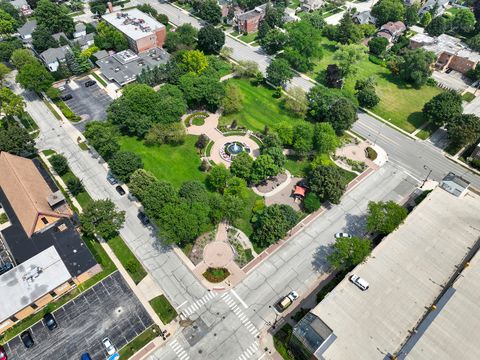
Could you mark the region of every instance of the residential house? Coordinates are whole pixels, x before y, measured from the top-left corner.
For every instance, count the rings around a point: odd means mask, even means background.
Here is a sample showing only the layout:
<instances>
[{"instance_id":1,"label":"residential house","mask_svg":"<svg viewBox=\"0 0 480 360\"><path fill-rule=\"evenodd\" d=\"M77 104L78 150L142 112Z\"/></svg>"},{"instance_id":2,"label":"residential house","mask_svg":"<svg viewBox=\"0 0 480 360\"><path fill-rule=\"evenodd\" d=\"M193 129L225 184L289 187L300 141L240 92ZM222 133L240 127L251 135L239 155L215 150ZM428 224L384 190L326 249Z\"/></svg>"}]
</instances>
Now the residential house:
<instances>
[{"instance_id":1,"label":"residential house","mask_svg":"<svg viewBox=\"0 0 480 360\"><path fill-rule=\"evenodd\" d=\"M8 252L14 268L0 276L0 291L7 301L2 302L0 309L0 334L17 322L38 311L50 302L100 271L101 267L96 262L71 220L73 214L64 196L39 161L0 152L0 211L8 219L0 227L0 247Z\"/></svg>"},{"instance_id":2,"label":"residential house","mask_svg":"<svg viewBox=\"0 0 480 360\"><path fill-rule=\"evenodd\" d=\"M102 19L121 32L125 35L128 41L130 49L138 53L144 52L156 48L161 48L165 42L166 36L166 29L165 25L160 23L149 15L135 8L127 10L108 13L102 16Z\"/></svg>"},{"instance_id":3,"label":"residential house","mask_svg":"<svg viewBox=\"0 0 480 360\"><path fill-rule=\"evenodd\" d=\"M300 17L297 16L296 13L295 9L292 9L287 7L284 12L283 21L287 23L288 22L300 21Z\"/></svg>"},{"instance_id":4,"label":"residential house","mask_svg":"<svg viewBox=\"0 0 480 360\"><path fill-rule=\"evenodd\" d=\"M325 1L323 0L300 0L300 7L302 11L308 12L317 10L321 8L325 3Z\"/></svg>"},{"instance_id":5,"label":"residential house","mask_svg":"<svg viewBox=\"0 0 480 360\"><path fill-rule=\"evenodd\" d=\"M380 30L378 31L377 36L380 36L385 38L390 42L388 43L392 43L406 31L406 26L403 22L399 21L395 21L397 22L389 22L381 26Z\"/></svg>"},{"instance_id":6,"label":"residential house","mask_svg":"<svg viewBox=\"0 0 480 360\"><path fill-rule=\"evenodd\" d=\"M464 196L469 188L470 184L469 182L461 177L454 174L455 173L449 172L443 179L440 185L443 189L454 195L458 197Z\"/></svg>"},{"instance_id":7,"label":"residential house","mask_svg":"<svg viewBox=\"0 0 480 360\"><path fill-rule=\"evenodd\" d=\"M21 39L25 42L31 42L32 40L32 35L37 26L37 21L35 20L29 20L17 30L18 34L19 34Z\"/></svg>"},{"instance_id":8,"label":"residential house","mask_svg":"<svg viewBox=\"0 0 480 360\"><path fill-rule=\"evenodd\" d=\"M27 17L33 14L33 12L26 0L11 0L9 3L14 6L14 8L18 10L20 14L26 17Z\"/></svg>"},{"instance_id":9,"label":"residential house","mask_svg":"<svg viewBox=\"0 0 480 360\"><path fill-rule=\"evenodd\" d=\"M265 16L267 4L263 4L249 11L235 15L235 21L234 19L235 26L240 33L250 33L258 31L258 26Z\"/></svg>"},{"instance_id":10,"label":"residential house","mask_svg":"<svg viewBox=\"0 0 480 360\"><path fill-rule=\"evenodd\" d=\"M415 49L420 47L428 51L435 53L437 60L434 67L439 71L445 71L448 69L454 70L464 74L475 68L480 60L480 54L477 52L472 50L464 43L459 39L449 35L443 34L437 37L432 37L425 34L415 34L410 40L410 48Z\"/></svg>"},{"instance_id":11,"label":"residential house","mask_svg":"<svg viewBox=\"0 0 480 360\"><path fill-rule=\"evenodd\" d=\"M353 15L352 20L357 24L374 24L376 23L376 19L371 13L371 11L363 11L361 12L357 12L357 13Z\"/></svg>"},{"instance_id":12,"label":"residential house","mask_svg":"<svg viewBox=\"0 0 480 360\"><path fill-rule=\"evenodd\" d=\"M50 48L39 54L40 58L51 72L54 72L58 70L60 63L64 62L66 58L66 54L71 51L70 46L66 45L56 48Z\"/></svg>"},{"instance_id":13,"label":"residential house","mask_svg":"<svg viewBox=\"0 0 480 360\"><path fill-rule=\"evenodd\" d=\"M440 16L445 12L446 8L450 1L451 0L427 0L420 9L419 12L419 16L421 17L427 12L431 12L434 8L435 7L437 8L436 13L434 17Z\"/></svg>"},{"instance_id":14,"label":"residential house","mask_svg":"<svg viewBox=\"0 0 480 360\"><path fill-rule=\"evenodd\" d=\"M74 39L73 42L75 44L79 46L80 46L81 50L84 50L88 48L93 45L94 45L94 40L95 34L93 33L89 33Z\"/></svg>"},{"instance_id":15,"label":"residential house","mask_svg":"<svg viewBox=\"0 0 480 360\"><path fill-rule=\"evenodd\" d=\"M74 39L76 39L87 35L86 30L86 25L83 23L80 22L75 24L75 29L73 35Z\"/></svg>"}]
</instances>

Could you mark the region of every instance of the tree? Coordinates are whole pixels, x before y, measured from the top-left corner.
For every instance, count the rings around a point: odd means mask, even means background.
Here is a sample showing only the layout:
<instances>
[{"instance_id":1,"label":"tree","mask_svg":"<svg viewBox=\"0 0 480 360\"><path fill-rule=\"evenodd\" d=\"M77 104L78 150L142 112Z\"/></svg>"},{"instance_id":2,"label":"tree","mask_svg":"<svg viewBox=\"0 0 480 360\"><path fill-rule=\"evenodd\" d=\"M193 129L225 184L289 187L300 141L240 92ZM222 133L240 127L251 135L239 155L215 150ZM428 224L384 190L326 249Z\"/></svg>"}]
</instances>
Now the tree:
<instances>
[{"instance_id":1,"label":"tree","mask_svg":"<svg viewBox=\"0 0 480 360\"><path fill-rule=\"evenodd\" d=\"M62 6L52 2L49 0L39 0L36 7L35 12L35 17L37 21L38 26L43 26L46 28L50 29L51 33L56 33L63 32L71 37L74 31L74 25L73 18L68 15L69 11L65 6Z\"/></svg>"},{"instance_id":2,"label":"tree","mask_svg":"<svg viewBox=\"0 0 480 360\"><path fill-rule=\"evenodd\" d=\"M293 67L299 71L308 71L314 66L310 59L315 58L319 60L322 56L321 35L319 31L312 26L310 22L306 21L300 21L289 24L288 29L288 40L284 55Z\"/></svg>"},{"instance_id":3,"label":"tree","mask_svg":"<svg viewBox=\"0 0 480 360\"><path fill-rule=\"evenodd\" d=\"M49 161L52 166L52 167L57 174L61 176L66 174L67 173L69 169L67 160L64 155L58 154L54 154L56 155L52 155L49 159Z\"/></svg>"},{"instance_id":4,"label":"tree","mask_svg":"<svg viewBox=\"0 0 480 360\"><path fill-rule=\"evenodd\" d=\"M339 144L339 140L336 135L335 131L330 123L316 123L314 131L314 144L315 148L318 152L323 154L333 152L337 148Z\"/></svg>"},{"instance_id":5,"label":"tree","mask_svg":"<svg viewBox=\"0 0 480 360\"><path fill-rule=\"evenodd\" d=\"M208 71L200 76L198 76L192 73L186 74L181 77L179 82L179 86L183 93L189 107L192 108L206 106L209 111L214 112L220 106L225 95L225 85L219 82L219 77L217 73L212 74L212 73Z\"/></svg>"},{"instance_id":6,"label":"tree","mask_svg":"<svg viewBox=\"0 0 480 360\"><path fill-rule=\"evenodd\" d=\"M103 159L107 161L111 159L114 154L121 148L118 143L119 133L117 127L112 124L108 122L93 121L87 123L85 128L84 135L87 139L90 145L93 146Z\"/></svg>"},{"instance_id":7,"label":"tree","mask_svg":"<svg viewBox=\"0 0 480 360\"><path fill-rule=\"evenodd\" d=\"M234 65L234 68L235 72L239 77L244 78L253 78L259 71L258 63L254 61L250 60L240 60L237 65Z\"/></svg>"},{"instance_id":8,"label":"tree","mask_svg":"<svg viewBox=\"0 0 480 360\"><path fill-rule=\"evenodd\" d=\"M4 36L7 35L14 33L16 29L17 25L17 23L15 19L8 13L2 9L0 9L0 34Z\"/></svg>"},{"instance_id":9,"label":"tree","mask_svg":"<svg viewBox=\"0 0 480 360\"><path fill-rule=\"evenodd\" d=\"M287 41L287 35L275 27L274 29L270 29L264 37L260 38L259 42L262 47L268 55L272 55L283 49Z\"/></svg>"},{"instance_id":10,"label":"tree","mask_svg":"<svg viewBox=\"0 0 480 360\"><path fill-rule=\"evenodd\" d=\"M313 125L307 122L302 122L294 125L293 130L293 137L292 146L296 156L302 158L308 155L313 148L313 140L314 136Z\"/></svg>"},{"instance_id":11,"label":"tree","mask_svg":"<svg viewBox=\"0 0 480 360\"><path fill-rule=\"evenodd\" d=\"M225 35L222 29L216 27L212 25L205 25L198 33L198 48L206 54L218 54L225 43Z\"/></svg>"},{"instance_id":12,"label":"tree","mask_svg":"<svg viewBox=\"0 0 480 360\"><path fill-rule=\"evenodd\" d=\"M462 114L455 117L448 122L446 126L449 140L456 145L460 146L464 146L472 144L476 142L480 137L480 118L473 114Z\"/></svg>"},{"instance_id":13,"label":"tree","mask_svg":"<svg viewBox=\"0 0 480 360\"><path fill-rule=\"evenodd\" d=\"M35 57L33 56L31 51L27 49L20 48L13 51L11 56L10 61L17 69L21 69L22 67L28 63L35 62L37 61Z\"/></svg>"},{"instance_id":14,"label":"tree","mask_svg":"<svg viewBox=\"0 0 480 360\"><path fill-rule=\"evenodd\" d=\"M295 86L288 90L288 96L285 97L285 108L297 117L300 118L304 118L307 112L308 108L308 103L306 94L304 90L300 87Z\"/></svg>"},{"instance_id":15,"label":"tree","mask_svg":"<svg viewBox=\"0 0 480 360\"><path fill-rule=\"evenodd\" d=\"M6 77L11 71L11 70L9 67L2 63L0 63L0 85L3 85L3 83Z\"/></svg>"},{"instance_id":16,"label":"tree","mask_svg":"<svg viewBox=\"0 0 480 360\"><path fill-rule=\"evenodd\" d=\"M432 20L432 15L428 12L426 12L422 17L420 22L423 27L427 27L431 22Z\"/></svg>"},{"instance_id":17,"label":"tree","mask_svg":"<svg viewBox=\"0 0 480 360\"><path fill-rule=\"evenodd\" d=\"M334 64L329 64L327 67L326 71L325 78L326 85L330 88L337 88L339 89L343 87L344 77L342 71L338 65Z\"/></svg>"},{"instance_id":18,"label":"tree","mask_svg":"<svg viewBox=\"0 0 480 360\"><path fill-rule=\"evenodd\" d=\"M311 192L309 192L306 196L303 202L303 206L306 212L308 213L312 213L318 210L321 206L321 202L317 195Z\"/></svg>"},{"instance_id":19,"label":"tree","mask_svg":"<svg viewBox=\"0 0 480 360\"><path fill-rule=\"evenodd\" d=\"M449 25L449 20L448 20L442 16L437 16L427 25L425 29L428 33L429 35L434 36L438 36L445 33L448 29L450 24Z\"/></svg>"},{"instance_id":20,"label":"tree","mask_svg":"<svg viewBox=\"0 0 480 360\"><path fill-rule=\"evenodd\" d=\"M76 196L84 191L84 187L82 183L78 178L74 177L73 177L69 179L68 179L66 184L69 191L73 196Z\"/></svg>"},{"instance_id":21,"label":"tree","mask_svg":"<svg viewBox=\"0 0 480 360\"><path fill-rule=\"evenodd\" d=\"M156 145L169 144L176 145L184 143L186 134L185 131L185 127L179 122L174 123L158 123L153 125L148 132L145 137L145 144L148 146Z\"/></svg>"},{"instance_id":22,"label":"tree","mask_svg":"<svg viewBox=\"0 0 480 360\"><path fill-rule=\"evenodd\" d=\"M382 56L386 49L389 44L388 40L384 37L379 36L371 39L368 43L369 51L373 54L377 56Z\"/></svg>"},{"instance_id":23,"label":"tree","mask_svg":"<svg viewBox=\"0 0 480 360\"><path fill-rule=\"evenodd\" d=\"M252 157L246 152L242 152L233 158L230 168L230 172L235 176L243 179L249 182L251 175L253 161Z\"/></svg>"},{"instance_id":24,"label":"tree","mask_svg":"<svg viewBox=\"0 0 480 360\"><path fill-rule=\"evenodd\" d=\"M213 25L217 25L220 21L222 16L220 8L215 0L206 0L204 1L197 1L193 3L193 7L195 15L204 20L208 23Z\"/></svg>"},{"instance_id":25,"label":"tree","mask_svg":"<svg viewBox=\"0 0 480 360\"><path fill-rule=\"evenodd\" d=\"M152 218L158 219L159 213L162 211L166 204L175 204L178 200L178 195L176 189L169 183L165 181L160 181L156 180L145 188L141 195L143 204L147 215Z\"/></svg>"},{"instance_id":26,"label":"tree","mask_svg":"<svg viewBox=\"0 0 480 360\"><path fill-rule=\"evenodd\" d=\"M406 218L408 214L407 210L393 201L386 202L369 202L368 206L367 225L368 232L374 232L386 235L394 231Z\"/></svg>"},{"instance_id":27,"label":"tree","mask_svg":"<svg viewBox=\"0 0 480 360\"><path fill-rule=\"evenodd\" d=\"M405 52L399 65L399 75L403 80L416 86L420 86L426 83L427 79L429 78L432 73L432 69L431 64L435 61L436 57L433 52L423 50L420 48L413 50Z\"/></svg>"},{"instance_id":28,"label":"tree","mask_svg":"<svg viewBox=\"0 0 480 360\"><path fill-rule=\"evenodd\" d=\"M279 138L281 142L284 146L291 146L293 143L293 136L294 138L293 130L293 126L288 122L284 121L280 123L275 127L275 131Z\"/></svg>"},{"instance_id":29,"label":"tree","mask_svg":"<svg viewBox=\"0 0 480 360\"><path fill-rule=\"evenodd\" d=\"M178 56L179 64L183 70L187 73L192 73L196 75L199 75L208 68L208 62L207 58L203 52L199 50L189 50L181 52Z\"/></svg>"},{"instance_id":30,"label":"tree","mask_svg":"<svg viewBox=\"0 0 480 360\"><path fill-rule=\"evenodd\" d=\"M456 30L464 33L468 33L473 31L475 27L476 21L475 17L473 13L470 9L466 8L460 8L455 13L451 22L451 26Z\"/></svg>"},{"instance_id":31,"label":"tree","mask_svg":"<svg viewBox=\"0 0 480 360\"><path fill-rule=\"evenodd\" d=\"M164 46L168 52L174 52L180 50L192 50L196 46L197 42L198 31L190 24L186 23L176 28L175 32L168 32L166 40Z\"/></svg>"},{"instance_id":32,"label":"tree","mask_svg":"<svg viewBox=\"0 0 480 360\"><path fill-rule=\"evenodd\" d=\"M207 176L206 180L207 186L211 189L220 193L223 193L224 189L225 189L227 180L231 177L229 170L222 164L216 165L212 167Z\"/></svg>"},{"instance_id":33,"label":"tree","mask_svg":"<svg viewBox=\"0 0 480 360\"><path fill-rule=\"evenodd\" d=\"M309 22L314 28L321 31L326 24L323 14L320 12L316 11L314 12L308 13L302 18L305 20Z\"/></svg>"},{"instance_id":34,"label":"tree","mask_svg":"<svg viewBox=\"0 0 480 360\"><path fill-rule=\"evenodd\" d=\"M157 92L155 105L152 110L156 111L155 117L153 119L154 122L165 123L173 123L178 122L181 116L185 113L187 109L187 105L182 92L177 86L169 84L164 84Z\"/></svg>"},{"instance_id":35,"label":"tree","mask_svg":"<svg viewBox=\"0 0 480 360\"><path fill-rule=\"evenodd\" d=\"M366 58L367 49L364 45L350 44L348 45L340 45L337 50L334 54L333 59L337 61L343 76L346 77L355 73L357 69L355 67L357 63Z\"/></svg>"},{"instance_id":36,"label":"tree","mask_svg":"<svg viewBox=\"0 0 480 360\"><path fill-rule=\"evenodd\" d=\"M267 74L267 80L276 86L284 86L289 81L293 78L294 74L290 67L290 64L284 59L279 58L271 61L269 65L266 70Z\"/></svg>"},{"instance_id":37,"label":"tree","mask_svg":"<svg viewBox=\"0 0 480 360\"><path fill-rule=\"evenodd\" d=\"M345 98L340 98L331 105L327 114L326 113L325 121L329 122L335 130L338 135L342 135L345 131L349 129L357 119L357 114L355 105L349 99Z\"/></svg>"},{"instance_id":38,"label":"tree","mask_svg":"<svg viewBox=\"0 0 480 360\"><path fill-rule=\"evenodd\" d=\"M409 27L418 23L420 19L418 14L419 10L419 6L415 3L409 6L406 6L405 15L405 24Z\"/></svg>"},{"instance_id":39,"label":"tree","mask_svg":"<svg viewBox=\"0 0 480 360\"><path fill-rule=\"evenodd\" d=\"M46 91L52 86L54 80L52 76L39 61L35 60L36 61L30 61L20 68L16 77L16 80L24 89L38 92L38 93Z\"/></svg>"},{"instance_id":40,"label":"tree","mask_svg":"<svg viewBox=\"0 0 480 360\"><path fill-rule=\"evenodd\" d=\"M96 32L94 39L95 45L102 49L107 49L105 50L113 49L118 52L128 49L128 41L124 34L119 31L105 22L100 22L97 27Z\"/></svg>"},{"instance_id":41,"label":"tree","mask_svg":"<svg viewBox=\"0 0 480 360\"><path fill-rule=\"evenodd\" d=\"M375 88L375 80L372 78L368 78L363 80L357 80L355 85L356 95L360 106L368 108L372 108L379 103L380 99L376 93Z\"/></svg>"},{"instance_id":42,"label":"tree","mask_svg":"<svg viewBox=\"0 0 480 360\"><path fill-rule=\"evenodd\" d=\"M271 3L267 3L267 5L265 9L265 16L263 21L265 21L272 28L278 27L282 27L284 22L284 19L283 21L285 7L281 5L278 3L275 4L278 6L274 6L273 7Z\"/></svg>"},{"instance_id":43,"label":"tree","mask_svg":"<svg viewBox=\"0 0 480 360\"><path fill-rule=\"evenodd\" d=\"M143 169L136 169L130 176L128 186L131 193L141 201L143 201L145 195L149 187L153 186L158 180L156 178L153 174Z\"/></svg>"},{"instance_id":44,"label":"tree","mask_svg":"<svg viewBox=\"0 0 480 360\"><path fill-rule=\"evenodd\" d=\"M208 191L203 183L197 180L191 180L183 183L180 188L178 193L180 197L186 200L189 204L193 204L194 202L207 203L209 202L209 195L210 195Z\"/></svg>"},{"instance_id":45,"label":"tree","mask_svg":"<svg viewBox=\"0 0 480 360\"><path fill-rule=\"evenodd\" d=\"M276 204L271 206L266 207L260 215L259 213L257 220L254 224L254 231L252 237L252 241L259 246L266 247L276 242L280 239L285 237L290 229L295 226L298 220L298 215L289 205L280 205Z\"/></svg>"},{"instance_id":46,"label":"tree","mask_svg":"<svg viewBox=\"0 0 480 360\"><path fill-rule=\"evenodd\" d=\"M124 182L128 182L131 175L135 170L143 168L143 164L142 160L140 156L132 152L128 151L119 151L115 153L109 161L109 166L112 173L115 177Z\"/></svg>"},{"instance_id":47,"label":"tree","mask_svg":"<svg viewBox=\"0 0 480 360\"><path fill-rule=\"evenodd\" d=\"M317 195L321 201L328 201L334 204L340 203L340 199L346 188L348 182L342 170L335 166L318 166L310 172L308 179L308 183L311 191Z\"/></svg>"},{"instance_id":48,"label":"tree","mask_svg":"<svg viewBox=\"0 0 480 360\"><path fill-rule=\"evenodd\" d=\"M5 41L0 42L0 61L6 62L9 61L14 51L23 47L23 43L19 39L15 38L7 38L3 40Z\"/></svg>"},{"instance_id":49,"label":"tree","mask_svg":"<svg viewBox=\"0 0 480 360\"><path fill-rule=\"evenodd\" d=\"M35 49L39 54L46 50L50 48L57 48L60 44L52 37L50 29L44 26L37 26L32 34L32 44Z\"/></svg>"},{"instance_id":50,"label":"tree","mask_svg":"<svg viewBox=\"0 0 480 360\"><path fill-rule=\"evenodd\" d=\"M441 93L437 95L430 100L424 105L423 109L423 113L426 119L430 121L439 126L442 126L450 122L454 118L459 115L463 113L462 98L456 91L450 90Z\"/></svg>"},{"instance_id":51,"label":"tree","mask_svg":"<svg viewBox=\"0 0 480 360\"><path fill-rule=\"evenodd\" d=\"M243 93L240 90L238 86L232 83L228 83L225 87L225 96L222 101L223 110L225 114L231 114L240 111L242 108L244 97Z\"/></svg>"},{"instance_id":52,"label":"tree","mask_svg":"<svg viewBox=\"0 0 480 360\"><path fill-rule=\"evenodd\" d=\"M390 21L403 21L405 16L405 6L402 0L379 0L372 8L372 14L376 19L377 25L380 26Z\"/></svg>"},{"instance_id":53,"label":"tree","mask_svg":"<svg viewBox=\"0 0 480 360\"><path fill-rule=\"evenodd\" d=\"M15 116L19 116L23 114L25 107L25 103L22 96L14 94L10 88L4 87L0 87L0 112L4 114L7 117Z\"/></svg>"},{"instance_id":54,"label":"tree","mask_svg":"<svg viewBox=\"0 0 480 360\"><path fill-rule=\"evenodd\" d=\"M267 155L271 157L274 163L277 167L279 172L282 169L285 164L286 160L286 158L283 152L283 149L279 147L270 147L262 149L262 155Z\"/></svg>"},{"instance_id":55,"label":"tree","mask_svg":"<svg viewBox=\"0 0 480 360\"><path fill-rule=\"evenodd\" d=\"M0 125L0 151L4 151L13 154L21 156L28 156L36 152L35 146L35 142L33 138L28 132L25 128L21 127L16 121L3 121Z\"/></svg>"},{"instance_id":56,"label":"tree","mask_svg":"<svg viewBox=\"0 0 480 360\"><path fill-rule=\"evenodd\" d=\"M277 175L280 170L273 160L269 155L259 155L255 160L252 165L251 174L250 178L253 183L257 184L267 179L272 176Z\"/></svg>"},{"instance_id":57,"label":"tree","mask_svg":"<svg viewBox=\"0 0 480 360\"><path fill-rule=\"evenodd\" d=\"M372 243L370 239L363 239L356 237L350 238L337 238L332 246L332 252L328 255L327 259L331 266L333 268L337 270L348 270L363 262L366 257L371 253Z\"/></svg>"},{"instance_id":58,"label":"tree","mask_svg":"<svg viewBox=\"0 0 480 360\"><path fill-rule=\"evenodd\" d=\"M342 44L346 44L357 43L363 38L363 34L360 28L353 22L352 17L352 12L346 11L340 21L338 26L333 28L333 38L335 38L331 40L336 40ZM327 29L327 27L324 28Z\"/></svg>"},{"instance_id":59,"label":"tree","mask_svg":"<svg viewBox=\"0 0 480 360\"><path fill-rule=\"evenodd\" d=\"M20 17L19 10L9 2L5 1L1 1L0 4L0 9L2 10L13 18L15 22L15 26L17 26L21 24L22 23L22 19Z\"/></svg>"},{"instance_id":60,"label":"tree","mask_svg":"<svg viewBox=\"0 0 480 360\"><path fill-rule=\"evenodd\" d=\"M109 239L116 235L125 222L125 212L116 210L115 205L109 198L104 200L96 200L89 202L80 215L80 220L82 231L85 234L89 236L99 236L105 239Z\"/></svg>"},{"instance_id":61,"label":"tree","mask_svg":"<svg viewBox=\"0 0 480 360\"><path fill-rule=\"evenodd\" d=\"M480 51L480 33L466 40L466 42L468 45L470 47L474 50L476 51Z\"/></svg>"},{"instance_id":62,"label":"tree","mask_svg":"<svg viewBox=\"0 0 480 360\"><path fill-rule=\"evenodd\" d=\"M210 141L210 140L207 135L203 134L201 134L198 138L198 139L195 144L195 146L196 148L201 150L205 149L208 144Z\"/></svg>"}]
</instances>

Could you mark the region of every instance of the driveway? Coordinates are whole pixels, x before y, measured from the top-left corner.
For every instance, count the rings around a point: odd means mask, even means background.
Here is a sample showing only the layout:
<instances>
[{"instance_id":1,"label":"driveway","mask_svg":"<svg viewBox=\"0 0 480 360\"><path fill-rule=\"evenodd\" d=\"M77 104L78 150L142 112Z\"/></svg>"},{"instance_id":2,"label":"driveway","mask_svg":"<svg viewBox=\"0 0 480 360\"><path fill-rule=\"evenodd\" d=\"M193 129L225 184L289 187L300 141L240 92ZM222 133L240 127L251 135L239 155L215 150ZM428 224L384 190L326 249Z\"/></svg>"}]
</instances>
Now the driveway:
<instances>
[{"instance_id":1,"label":"driveway","mask_svg":"<svg viewBox=\"0 0 480 360\"><path fill-rule=\"evenodd\" d=\"M82 353L88 352L93 359L106 359L107 355L101 340L108 336L118 350L133 339L148 327L154 323L124 280L119 272L115 272L92 288L57 310L53 314L58 324L58 328L50 332L41 321L32 326L30 330L35 343L34 347L30 349L25 348L19 337L14 338L4 346L10 359L21 360L65 360L80 359Z\"/></svg>"},{"instance_id":2,"label":"driveway","mask_svg":"<svg viewBox=\"0 0 480 360\"><path fill-rule=\"evenodd\" d=\"M86 88L84 84L87 80L92 80L88 77L84 77L76 80L73 80L64 86L65 89L62 92L62 96L70 93L73 97L65 102L75 114L83 119L79 122L74 124L76 128L83 132L85 128L85 124L89 121L96 120L104 120L106 117L106 110L112 100L108 93L97 84Z\"/></svg>"}]
</instances>

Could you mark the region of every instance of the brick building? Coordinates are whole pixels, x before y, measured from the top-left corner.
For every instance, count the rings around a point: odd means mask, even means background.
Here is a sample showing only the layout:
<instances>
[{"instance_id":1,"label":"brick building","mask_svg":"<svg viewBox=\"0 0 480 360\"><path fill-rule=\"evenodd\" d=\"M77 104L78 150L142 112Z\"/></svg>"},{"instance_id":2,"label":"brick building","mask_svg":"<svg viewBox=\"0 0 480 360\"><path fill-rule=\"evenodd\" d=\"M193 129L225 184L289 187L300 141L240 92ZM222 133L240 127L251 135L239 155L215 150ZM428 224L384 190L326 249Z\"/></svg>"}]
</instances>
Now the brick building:
<instances>
[{"instance_id":1,"label":"brick building","mask_svg":"<svg viewBox=\"0 0 480 360\"><path fill-rule=\"evenodd\" d=\"M256 7L252 10L239 14L235 15L235 22L237 30L242 33L249 33L256 32L260 23L263 19L265 17L267 4L263 4L263 5Z\"/></svg>"},{"instance_id":2,"label":"brick building","mask_svg":"<svg viewBox=\"0 0 480 360\"><path fill-rule=\"evenodd\" d=\"M103 15L102 18L108 23L124 34L128 40L130 48L137 53L140 53L155 48L162 47L166 38L166 27L162 24L150 16L135 8L129 10L113 12Z\"/></svg>"}]
</instances>

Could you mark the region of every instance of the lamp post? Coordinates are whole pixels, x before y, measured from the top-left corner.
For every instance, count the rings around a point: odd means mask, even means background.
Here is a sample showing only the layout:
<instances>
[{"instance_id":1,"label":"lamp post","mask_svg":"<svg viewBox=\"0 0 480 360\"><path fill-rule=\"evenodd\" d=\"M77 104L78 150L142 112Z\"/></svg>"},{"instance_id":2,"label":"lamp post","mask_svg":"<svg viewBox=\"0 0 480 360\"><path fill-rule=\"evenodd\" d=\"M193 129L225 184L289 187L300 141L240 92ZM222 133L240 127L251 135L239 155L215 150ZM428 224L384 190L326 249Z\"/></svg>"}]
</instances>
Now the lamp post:
<instances>
[{"instance_id":1,"label":"lamp post","mask_svg":"<svg viewBox=\"0 0 480 360\"><path fill-rule=\"evenodd\" d=\"M375 137L373 145L376 145L376 142L379 136L383 130L383 129L385 125L385 124L383 121L382 124L376 135L376 137ZM391 119L388 119L389 123Z\"/></svg>"},{"instance_id":2,"label":"lamp post","mask_svg":"<svg viewBox=\"0 0 480 360\"><path fill-rule=\"evenodd\" d=\"M422 184L421 188L423 188L423 187L428 179L428 178L432 172L432 168L431 170L427 165L425 165L423 166L425 170L429 170L429 171Z\"/></svg>"}]
</instances>

